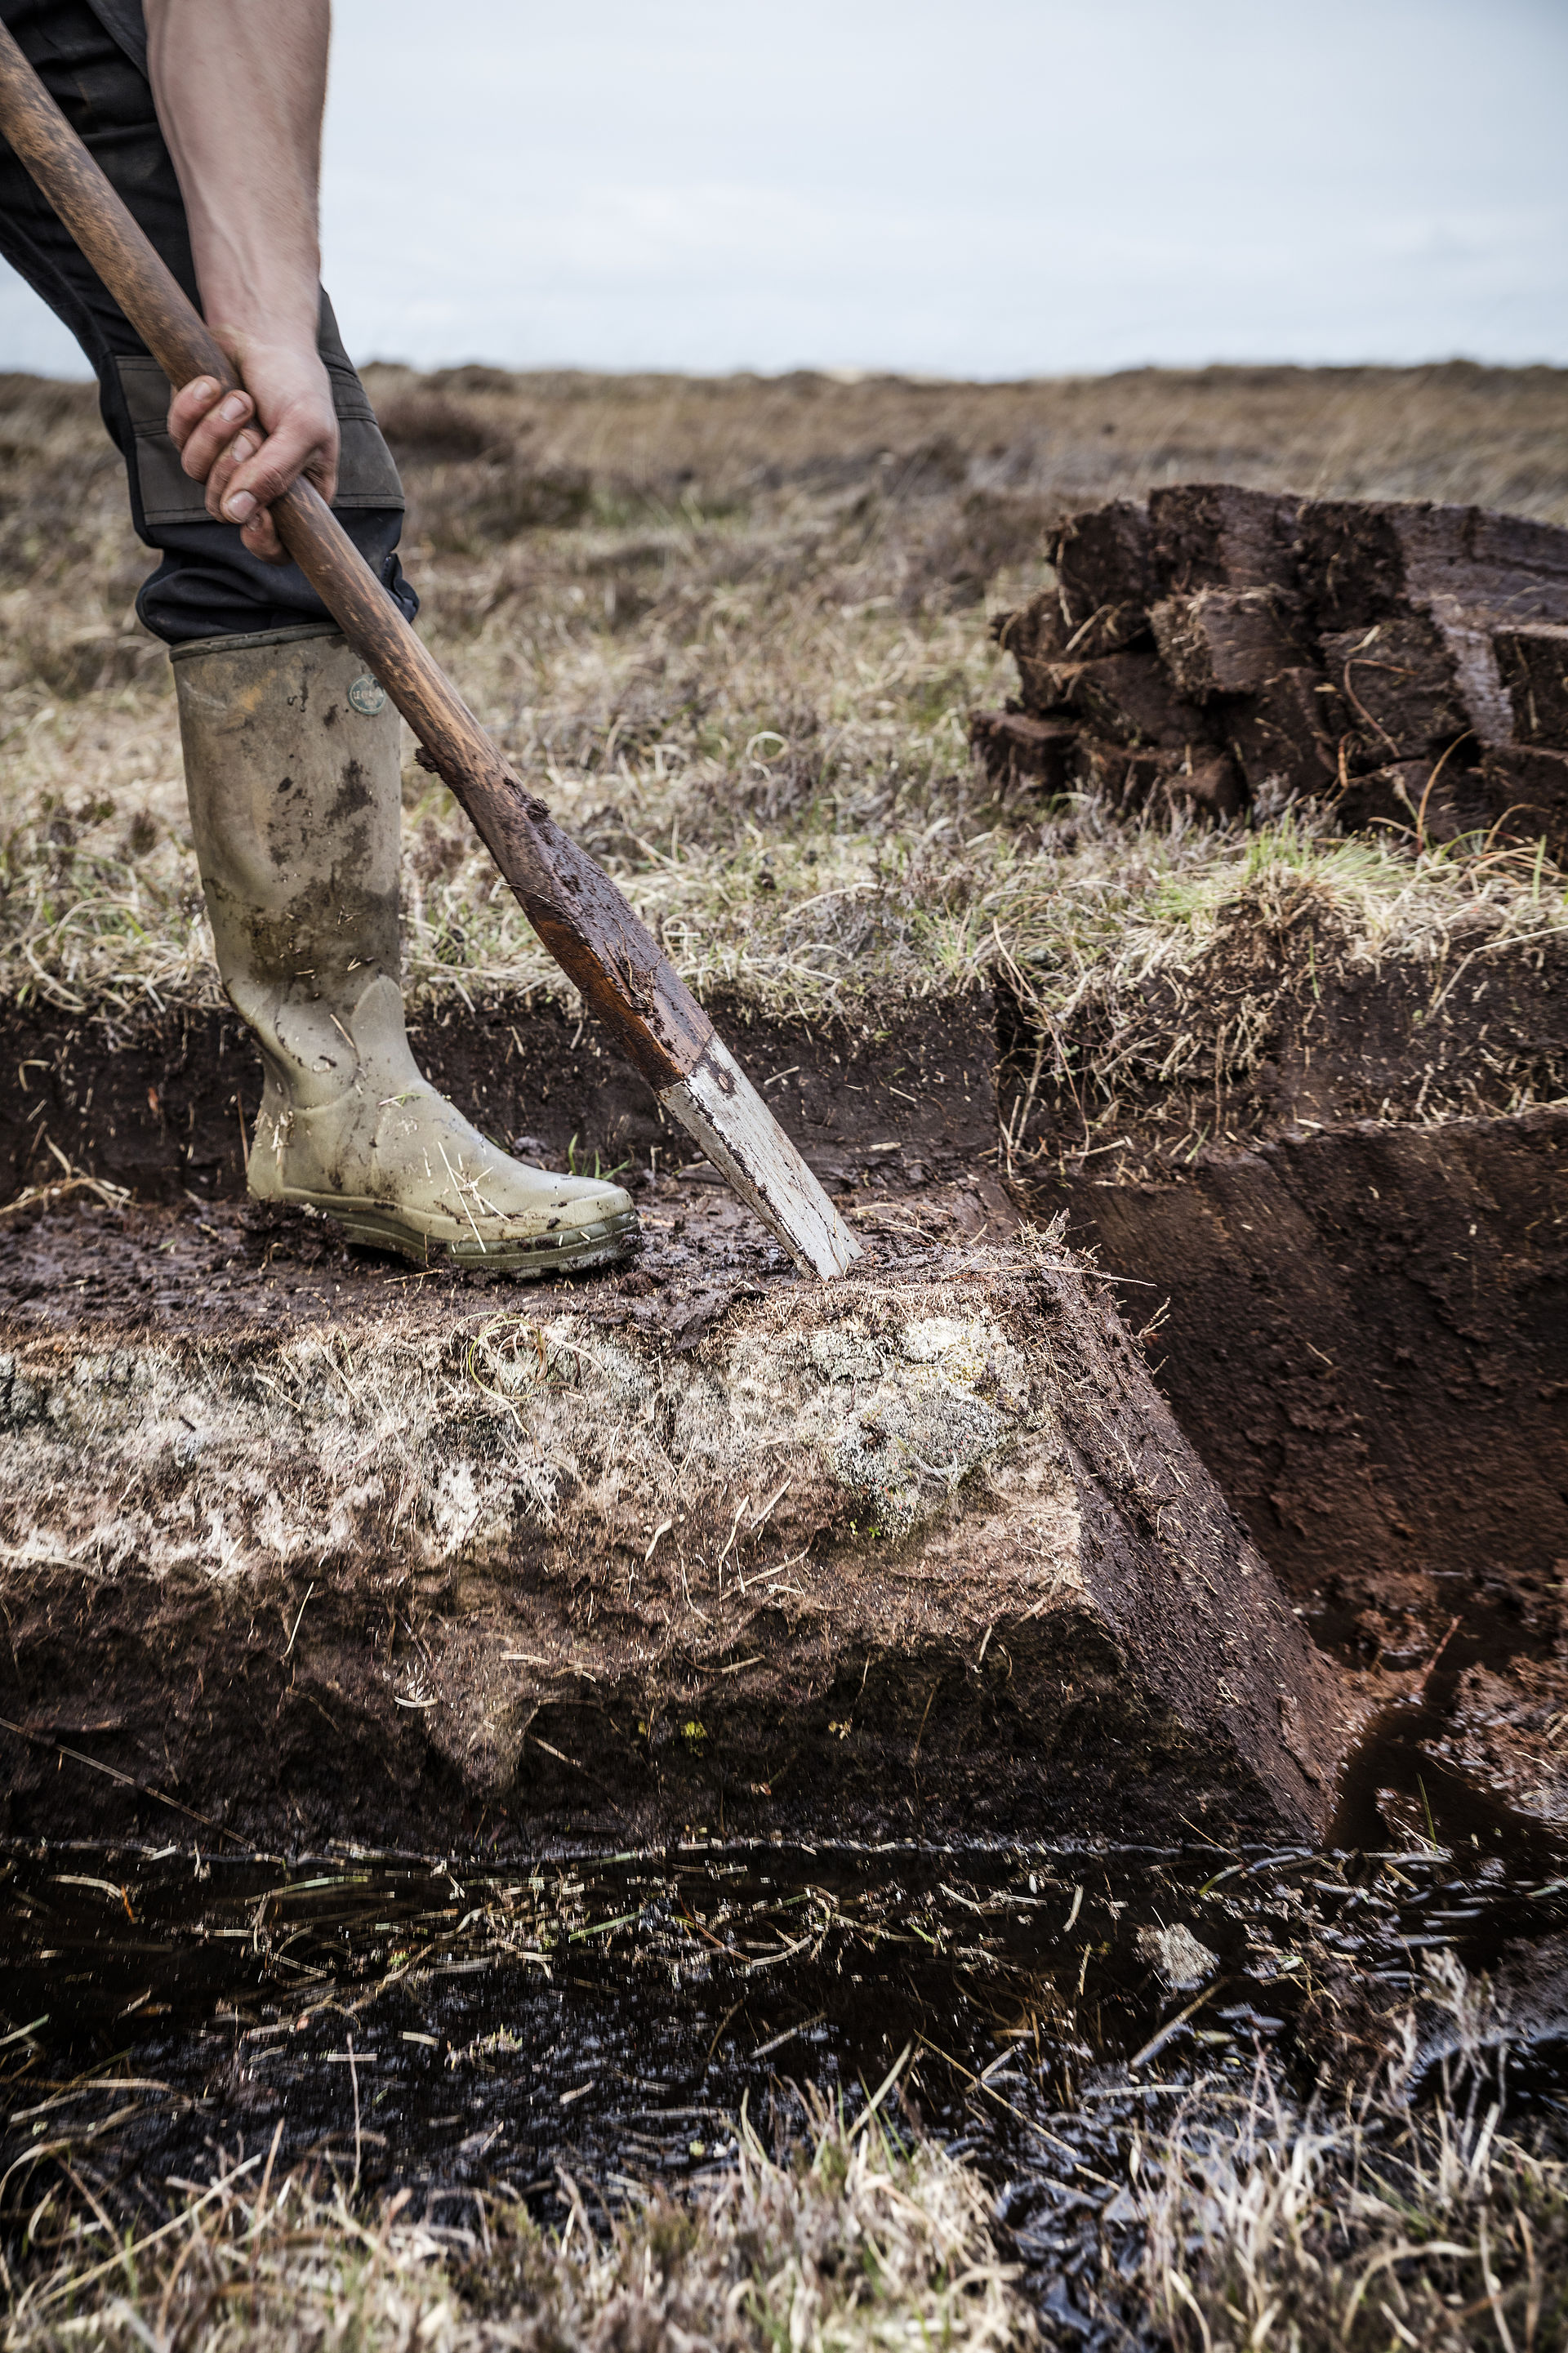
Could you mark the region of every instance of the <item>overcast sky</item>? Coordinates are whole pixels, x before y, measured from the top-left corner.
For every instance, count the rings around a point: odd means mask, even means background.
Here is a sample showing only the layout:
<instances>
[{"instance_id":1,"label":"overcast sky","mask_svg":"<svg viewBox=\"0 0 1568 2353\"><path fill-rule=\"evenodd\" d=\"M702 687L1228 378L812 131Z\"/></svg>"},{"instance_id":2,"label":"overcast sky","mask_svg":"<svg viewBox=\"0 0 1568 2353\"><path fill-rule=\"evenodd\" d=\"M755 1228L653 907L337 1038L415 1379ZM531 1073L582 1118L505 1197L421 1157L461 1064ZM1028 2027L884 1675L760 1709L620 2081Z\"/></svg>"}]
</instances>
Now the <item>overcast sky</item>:
<instances>
[{"instance_id":1,"label":"overcast sky","mask_svg":"<svg viewBox=\"0 0 1568 2353\"><path fill-rule=\"evenodd\" d=\"M986 376L1099 371L1147 363L1568 360L1568 0L800 0L773 10L721 0L597 0L591 8L508 0L338 0L323 190L325 271L350 348L361 358L700 370L868 367ZM0 364L81 373L74 346L24 287L0 281Z\"/></svg>"}]
</instances>

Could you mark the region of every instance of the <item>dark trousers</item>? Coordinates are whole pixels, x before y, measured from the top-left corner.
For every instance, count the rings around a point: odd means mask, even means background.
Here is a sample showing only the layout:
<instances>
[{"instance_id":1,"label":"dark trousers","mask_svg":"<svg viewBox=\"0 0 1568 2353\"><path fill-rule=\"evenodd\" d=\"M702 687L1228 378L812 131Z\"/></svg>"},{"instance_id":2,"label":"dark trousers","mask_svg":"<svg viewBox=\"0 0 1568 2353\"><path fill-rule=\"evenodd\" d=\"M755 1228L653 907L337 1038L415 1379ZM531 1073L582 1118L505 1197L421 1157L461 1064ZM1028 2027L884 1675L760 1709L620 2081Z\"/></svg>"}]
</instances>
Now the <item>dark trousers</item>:
<instances>
[{"instance_id":1,"label":"dark trousers","mask_svg":"<svg viewBox=\"0 0 1568 2353\"><path fill-rule=\"evenodd\" d=\"M147 628L169 643L280 628L331 617L297 566L268 565L247 553L237 527L206 516L204 488L185 476L164 427L170 390L162 372L6 144L0 141L0 251L75 334L98 375L102 419L125 460L134 528L163 557L137 596L137 612ZM156 119L137 0L0 0L0 17L187 295L199 303L184 208L174 167ZM322 292L319 343L341 425L341 455L334 512L410 619L418 604L395 555L405 504L396 468L339 336L330 302Z\"/></svg>"}]
</instances>

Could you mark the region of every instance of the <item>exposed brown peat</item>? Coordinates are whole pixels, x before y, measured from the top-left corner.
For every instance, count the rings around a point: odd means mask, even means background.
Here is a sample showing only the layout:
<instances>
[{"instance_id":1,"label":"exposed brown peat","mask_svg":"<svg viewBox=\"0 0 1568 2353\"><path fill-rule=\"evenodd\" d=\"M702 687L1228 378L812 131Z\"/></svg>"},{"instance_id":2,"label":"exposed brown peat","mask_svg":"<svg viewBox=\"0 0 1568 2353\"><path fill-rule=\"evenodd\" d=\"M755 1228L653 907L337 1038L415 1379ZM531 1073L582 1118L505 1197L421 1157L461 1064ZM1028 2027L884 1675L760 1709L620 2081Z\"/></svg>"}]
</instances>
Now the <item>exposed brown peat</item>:
<instances>
[{"instance_id":1,"label":"exposed brown peat","mask_svg":"<svg viewBox=\"0 0 1568 2353\"><path fill-rule=\"evenodd\" d=\"M473 1453L519 1448L519 1356L535 1353L530 1413L584 1377L552 1318L646 1345L651 1394L710 1366L730 1381L775 1300L805 1301L770 1242L697 1168L672 1175L653 1101L554 1008L504 1003L425 1026L426 1062L497 1135L545 1155L642 1163L648 1250L629 1276L555 1294L399 1274L305 1222L237 1208L240 1119L255 1078L221 1016L167 1013L106 1029L20 1008L14 1015L13 1174L44 1191L8 1217L5 1333L16 1356L9 1523L14 1722L40 1738L100 1725L94 1753L136 1783L175 1782L202 1813L238 1804L241 1834L308 1841L343 1832L416 1843L506 1819L518 1831L784 1826L908 1831L917 1820L1012 1831L1110 1826L1122 1784L1018 1709L1018 1645L1038 1640L1040 1593L973 1592L947 1624L901 1616L896 1641L825 1620L773 1701L775 1728L816 1694L812 1769L758 1713L784 1619L753 1617L752 1569L804 1555L808 1579L863 1543L920 1576L928 1506L941 1502L960 1553L994 1551L957 1483L994 1457L1003 1426L964 1442L883 1431L925 1499L900 1528L849 1482L837 1536L776 1428L750 1457L719 1463L708 1512L645 1483L624 1526L580 1519L552 1537L564 1458L506 1473L507 1510L471 1542L442 1496ZM1561 985L1538 951L1467 955L1458 973L1346 975L1307 917L1232 933L1179 993L1144 1006L1147 1037L1099 1098L1093 1001L1068 1056L1030 1034L1015 995L924 1007L880 1029L755 1020L747 1050L784 1117L894 1281L989 1309L1020 1203L1068 1219L1114 1278L1186 1435L1320 1641L1347 1668L1352 1715L1410 1698L1454 1619L1487 1616L1447 1747L1546 1821L1563 1818L1558 1565L1568 1554L1561 1426L1567 1365L1559 1113L1401 1121L1431 1099L1507 1100L1521 1064L1561 1065ZM395 1392L386 1356L455 1333L454 1431L384 1460L322 1471L316 1425L243 1417L219 1438L235 1458L215 1486L212 1416L182 1395L61 1423L62 1399L172 1379L206 1397L285 1395L313 1348L342 1352L326 1393ZM509 1731L447 1735L391 1672L441 1624L438 1649L515 1584L519 1545L553 1557L551 1640L519 1624L489 1641L578 1674L568 1701L513 1662ZM30 1832L129 1826L124 1784L69 1789L45 1750L15 1764L11 1826ZM656 1694L617 1659L613 1604L633 1656L649 1648L642 1605L693 1560L716 1590L680 1588L680 1673ZM275 1467L280 1441L301 1485L293 1524L261 1532L254 1497L232 1515L258 1447ZM310 1722L260 1759L226 1755L242 1686L245 1719L305 1708ZM162 1211L48 1186L51 1145L84 1177L168 1202ZM82 1445L114 1462L118 1519L70 1470ZM1285 1783L1303 1692L1269 1677ZM1157 1472L1137 1501L1165 1537L1180 1480ZM316 1724L384 1761L345 1781ZM244 1591L201 1557L216 1510ZM998 1182L996 1026L1009 1046L999 1065L1012 1195ZM1159 1073L1161 1035L1194 1024L1175 1080ZM1069 1436L1090 1463L1104 1430L1100 1408ZM1226 1022L1251 1034L1250 1063L1226 1065ZM1313 1772L1344 1737L1305 1731ZM311 1600L286 1664L275 1654L308 1589ZM974 1752L977 1705L1007 1752ZM640 1778L662 1742L658 1819ZM132 1488L161 1495L149 1523L126 1513ZM910 1751L925 1760L918 1792L898 1787ZM789 1482L763 1535L749 1518ZM1132 1418L1163 1411L1140 1379ZM1093 1325L1092 1284L1068 1321ZM1330 1799L1294 1797L1323 1826ZM946 1788L939 1758L972 1760Z\"/></svg>"},{"instance_id":2,"label":"exposed brown peat","mask_svg":"<svg viewBox=\"0 0 1568 2353\"><path fill-rule=\"evenodd\" d=\"M216 1209L195 1229L155 1210L78 1208L69 1240L96 1298L62 1333L56 1219L16 1236L7 1379L12 1734L32 1746L10 1775L8 1828L26 1835L154 1823L153 1787L249 1842L483 1843L514 1852L594 1834L623 1842L705 1827L890 1835L1112 1828L1135 1805L1148 1827L1208 1812L1260 1827L1321 1828L1347 1719L1333 1683L1169 1417L1109 1303L1066 1256L1021 1234L990 1246L958 1237L1007 1207L999 1189L859 1212L867 1268L829 1288L796 1281L752 1218L700 1180L671 1176L641 1191L649 1246L630 1275L517 1294L453 1278L390 1278L300 1221ZM57 1737L121 1778L90 1770L62 1812Z\"/></svg>"}]
</instances>

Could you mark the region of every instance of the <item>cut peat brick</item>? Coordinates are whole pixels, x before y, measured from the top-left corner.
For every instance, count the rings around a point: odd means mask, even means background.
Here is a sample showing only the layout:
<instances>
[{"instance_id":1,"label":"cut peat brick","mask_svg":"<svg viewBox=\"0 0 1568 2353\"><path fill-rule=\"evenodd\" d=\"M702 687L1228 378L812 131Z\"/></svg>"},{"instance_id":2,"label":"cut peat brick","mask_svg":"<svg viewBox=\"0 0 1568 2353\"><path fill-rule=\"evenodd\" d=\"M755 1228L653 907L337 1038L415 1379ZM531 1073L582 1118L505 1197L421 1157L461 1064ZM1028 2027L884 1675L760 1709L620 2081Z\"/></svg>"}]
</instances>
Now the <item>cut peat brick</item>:
<instances>
[{"instance_id":1,"label":"cut peat brick","mask_svg":"<svg viewBox=\"0 0 1568 2353\"><path fill-rule=\"evenodd\" d=\"M1453 669L1455 682L1469 729L1479 746L1510 741L1514 732L1512 710L1500 675L1494 642L1497 617L1492 611L1464 607L1448 596L1433 596L1424 608L1444 642Z\"/></svg>"},{"instance_id":2,"label":"cut peat brick","mask_svg":"<svg viewBox=\"0 0 1568 2353\"><path fill-rule=\"evenodd\" d=\"M1399 762L1352 779L1336 806L1342 828L1348 832L1391 828L1415 835L1422 841L1446 843L1465 836L1498 833L1500 839L1526 839L1539 834L1542 828L1525 823L1522 811L1508 812L1509 786L1502 774L1489 775L1485 768L1460 766L1456 756Z\"/></svg>"},{"instance_id":3,"label":"cut peat brick","mask_svg":"<svg viewBox=\"0 0 1568 2353\"><path fill-rule=\"evenodd\" d=\"M1057 659L1065 654L1068 633L1062 617L1059 597L1054 589L1044 590L1024 606L994 615L990 624L990 635L999 648L1018 658Z\"/></svg>"},{"instance_id":4,"label":"cut peat brick","mask_svg":"<svg viewBox=\"0 0 1568 2353\"><path fill-rule=\"evenodd\" d=\"M1568 861L1568 751L1521 744L1491 747L1480 763L1487 804L1500 839L1525 840L1544 839L1548 854L1560 864Z\"/></svg>"},{"instance_id":5,"label":"cut peat brick","mask_svg":"<svg viewBox=\"0 0 1568 2353\"><path fill-rule=\"evenodd\" d=\"M993 624L993 634L1017 661L1021 702L973 722L973 743L1003 786L1027 776L1056 791L1078 787L1117 814L1203 807L1221 818L1251 802L1265 813L1295 797L1331 797L1346 821L1413 826L1437 839L1498 828L1501 838L1563 839L1561 758L1568 757L1568 529L1471 507L1298 500L1226 484L1184 483L1152 492L1146 512L1125 500L1070 517L1048 542L1057 585ZM1534 768L1514 755L1540 753Z\"/></svg>"},{"instance_id":6,"label":"cut peat brick","mask_svg":"<svg viewBox=\"0 0 1568 2353\"><path fill-rule=\"evenodd\" d=\"M1468 717L1456 682L1453 659L1440 629L1429 616L1413 613L1360 628L1325 634L1321 641L1326 674L1343 693L1364 755L1385 762L1415 758L1440 750L1468 731Z\"/></svg>"},{"instance_id":7,"label":"cut peat brick","mask_svg":"<svg viewBox=\"0 0 1568 2353\"><path fill-rule=\"evenodd\" d=\"M1514 733L1521 743L1560 751L1568 750L1568 626L1539 625L1531 628L1498 630L1493 640L1500 683L1510 698Z\"/></svg>"},{"instance_id":8,"label":"cut peat brick","mask_svg":"<svg viewBox=\"0 0 1568 2353\"><path fill-rule=\"evenodd\" d=\"M1089 665L1083 661L1020 654L1016 658L1020 684L1020 698L1024 711L1038 718L1047 718L1075 710L1075 691L1080 674Z\"/></svg>"},{"instance_id":9,"label":"cut peat brick","mask_svg":"<svg viewBox=\"0 0 1568 2353\"><path fill-rule=\"evenodd\" d=\"M1206 587L1295 589L1297 575L1295 544L1300 501L1293 498L1233 485L1192 483L1168 486L1152 492L1149 506L1153 567L1160 585L1169 592L1186 593Z\"/></svg>"},{"instance_id":10,"label":"cut peat brick","mask_svg":"<svg viewBox=\"0 0 1568 2353\"><path fill-rule=\"evenodd\" d=\"M1173 767L1164 779L1165 796L1173 807L1197 813L1219 822L1239 815L1247 805L1247 794L1234 761L1223 753L1194 760L1190 767Z\"/></svg>"},{"instance_id":11,"label":"cut peat brick","mask_svg":"<svg viewBox=\"0 0 1568 2353\"><path fill-rule=\"evenodd\" d=\"M1246 787L1231 757L1206 745L1200 746L1190 765L1176 750L1137 749L1084 733L1079 739L1076 773L1079 790L1098 798L1113 816L1129 818L1143 812L1199 814L1220 822L1240 813L1247 804Z\"/></svg>"},{"instance_id":12,"label":"cut peat brick","mask_svg":"<svg viewBox=\"0 0 1568 2353\"><path fill-rule=\"evenodd\" d=\"M1097 798L1115 816L1134 816L1163 797L1166 780L1176 765L1177 755L1164 751L1138 750L1084 732L1079 735L1076 760L1076 782L1079 791Z\"/></svg>"},{"instance_id":13,"label":"cut peat brick","mask_svg":"<svg viewBox=\"0 0 1568 2353\"><path fill-rule=\"evenodd\" d=\"M1207 728L1202 713L1177 699L1156 654L1132 651L1111 655L1082 666L1072 686L1074 707L1096 733L1129 745L1183 749L1193 742L1207 742Z\"/></svg>"},{"instance_id":14,"label":"cut peat brick","mask_svg":"<svg viewBox=\"0 0 1568 2353\"><path fill-rule=\"evenodd\" d=\"M1300 527L1300 579L1310 610L1325 638L1377 623L1429 623L1445 645L1466 725L1481 746L1507 741L1512 730L1508 698L1499 676L1492 633L1502 628L1568 623L1568 529L1477 508L1326 501L1302 508Z\"/></svg>"},{"instance_id":15,"label":"cut peat brick","mask_svg":"<svg viewBox=\"0 0 1568 2353\"><path fill-rule=\"evenodd\" d=\"M1568 621L1568 529L1472 507L1344 501L1310 502L1300 511L1299 555L1302 587L1320 629L1334 633L1400 615L1435 597L1449 597L1458 608L1489 609L1500 622Z\"/></svg>"},{"instance_id":16,"label":"cut peat brick","mask_svg":"<svg viewBox=\"0 0 1568 2353\"><path fill-rule=\"evenodd\" d=\"M1392 763L1352 779L1336 806L1342 830L1354 833L1376 829L1393 829L1413 834L1419 826L1431 838L1449 839L1461 828L1443 826L1449 807L1447 797L1439 802L1436 787L1428 793L1436 764L1427 758Z\"/></svg>"},{"instance_id":17,"label":"cut peat brick","mask_svg":"<svg viewBox=\"0 0 1568 2353\"><path fill-rule=\"evenodd\" d=\"M1047 553L1057 571L1062 609L1070 636L1095 622L1101 641L1110 634L1117 645L1129 643L1145 629L1147 607L1156 589L1151 557L1149 520L1145 510L1129 501L1116 501L1068 519L1047 542Z\"/></svg>"},{"instance_id":18,"label":"cut peat brick","mask_svg":"<svg viewBox=\"0 0 1568 2353\"><path fill-rule=\"evenodd\" d=\"M974 711L969 720L970 742L989 776L1004 792L1026 781L1042 786L1048 794L1062 794L1074 789L1079 728L1071 723L1039 719L1024 712Z\"/></svg>"},{"instance_id":19,"label":"cut peat brick","mask_svg":"<svg viewBox=\"0 0 1568 2353\"><path fill-rule=\"evenodd\" d=\"M1090 660L1132 646L1146 638L1150 624L1146 605L1126 601L1100 607L1071 632L1065 650L1070 659Z\"/></svg>"},{"instance_id":20,"label":"cut peat brick","mask_svg":"<svg viewBox=\"0 0 1568 2353\"><path fill-rule=\"evenodd\" d=\"M1059 598L1055 589L1044 591L1022 607L998 615L992 622L991 634L995 642L1013 656L1018 674L1023 712L1043 719L1071 708L1071 688L1080 663L1068 658L1067 651L1068 631L1062 616Z\"/></svg>"},{"instance_id":21,"label":"cut peat brick","mask_svg":"<svg viewBox=\"0 0 1568 2353\"><path fill-rule=\"evenodd\" d=\"M1152 608L1150 617L1158 649L1178 693L1194 701L1258 692L1275 675L1306 660L1299 610L1282 591L1269 586L1235 590L1206 588L1165 598Z\"/></svg>"},{"instance_id":22,"label":"cut peat brick","mask_svg":"<svg viewBox=\"0 0 1568 2353\"><path fill-rule=\"evenodd\" d=\"M1237 704L1228 714L1231 746L1255 802L1273 797L1313 797L1333 788L1339 778L1338 743L1348 728L1348 715L1338 691L1319 670L1299 667L1282 670L1254 695Z\"/></svg>"}]
</instances>

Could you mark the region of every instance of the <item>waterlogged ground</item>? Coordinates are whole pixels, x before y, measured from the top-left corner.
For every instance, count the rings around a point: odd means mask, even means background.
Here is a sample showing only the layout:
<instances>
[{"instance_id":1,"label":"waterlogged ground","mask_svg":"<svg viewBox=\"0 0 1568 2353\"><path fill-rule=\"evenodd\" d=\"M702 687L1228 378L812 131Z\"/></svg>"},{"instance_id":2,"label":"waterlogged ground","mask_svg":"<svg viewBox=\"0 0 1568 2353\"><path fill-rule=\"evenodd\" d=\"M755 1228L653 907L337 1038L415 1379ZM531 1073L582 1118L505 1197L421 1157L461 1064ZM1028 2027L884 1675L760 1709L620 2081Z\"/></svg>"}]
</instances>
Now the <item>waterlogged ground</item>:
<instances>
[{"instance_id":1,"label":"waterlogged ground","mask_svg":"<svg viewBox=\"0 0 1568 2353\"><path fill-rule=\"evenodd\" d=\"M109 2216L148 2218L244 2155L289 2166L312 2157L367 2193L408 2189L429 2218L497 2179L521 2190L542 2221L565 2212L562 2172L612 2209L637 2184L687 2180L728 2163L742 2105L767 2140L799 2130L803 2086L839 2094L849 2116L878 2094L893 2126L931 2131L975 2161L997 2195L996 2219L1046 2310L1072 2330L1076 2279L1098 2274L1108 2232L1133 2272L1142 2252L1127 2164L1130 2139L1160 2135L1194 2084L1245 2100L1261 2052L1301 2085L1339 2064L1369 2013L1416 2003L1425 2021L1418 2065L1437 2068L1456 2045L1440 2000L1444 1956L1485 1973L1568 1926L1568 1878L1541 1833L1471 1811L1394 1849L1261 1852L1200 1837L1180 1852L686 1847L504 1871L358 1855L305 1863L190 1851L12 1851L0 1883L0 2084L4 2100L5 2234L14 2262L26 2213L61 2163ZM1532 2021L1520 2012L1497 2080L1515 2131L1568 2132L1568 2046L1548 1998ZM1371 1757L1398 1778L1398 1737L1387 1729Z\"/></svg>"}]
</instances>

